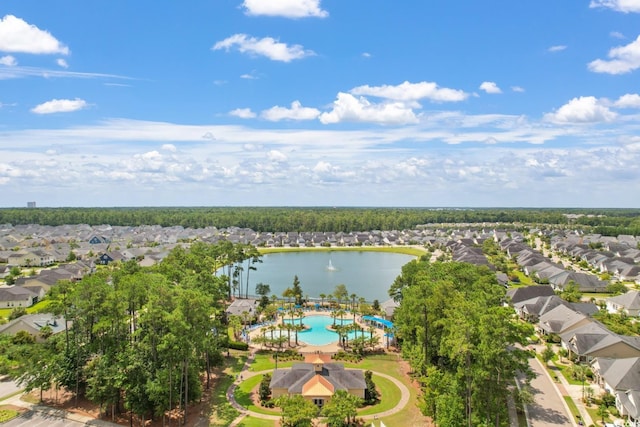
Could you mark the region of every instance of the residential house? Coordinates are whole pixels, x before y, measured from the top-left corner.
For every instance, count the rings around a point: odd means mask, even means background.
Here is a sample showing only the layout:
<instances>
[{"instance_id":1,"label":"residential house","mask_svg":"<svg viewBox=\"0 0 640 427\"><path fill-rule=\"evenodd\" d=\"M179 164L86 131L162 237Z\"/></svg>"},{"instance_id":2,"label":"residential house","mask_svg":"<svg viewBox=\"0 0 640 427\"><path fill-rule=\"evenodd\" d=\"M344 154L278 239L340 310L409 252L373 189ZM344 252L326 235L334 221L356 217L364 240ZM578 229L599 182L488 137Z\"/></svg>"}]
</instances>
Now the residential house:
<instances>
[{"instance_id":1,"label":"residential house","mask_svg":"<svg viewBox=\"0 0 640 427\"><path fill-rule=\"evenodd\" d=\"M394 299L390 299L380 304L380 308L381 310L384 314L384 318L387 319L391 319L393 316L395 311L399 306L399 305Z\"/></svg>"},{"instance_id":2,"label":"residential house","mask_svg":"<svg viewBox=\"0 0 640 427\"><path fill-rule=\"evenodd\" d=\"M585 314L579 313L564 305L558 305L557 307L540 316L537 326L538 332L544 335L548 335L555 334L559 335L592 322Z\"/></svg>"},{"instance_id":3,"label":"residential house","mask_svg":"<svg viewBox=\"0 0 640 427\"><path fill-rule=\"evenodd\" d=\"M20 317L0 326L0 334L14 335L20 331L25 331L35 337L37 342L42 342L43 338L40 334L41 329L46 326L50 328L52 333L55 334L62 332L66 329L64 319L47 313L43 313L39 314L29 314Z\"/></svg>"},{"instance_id":4,"label":"residential house","mask_svg":"<svg viewBox=\"0 0 640 427\"><path fill-rule=\"evenodd\" d=\"M637 427L640 426L640 357L624 358L604 358L598 357L591 364L592 370L599 385L607 392L615 396L616 407L622 417L626 417L629 426Z\"/></svg>"},{"instance_id":5,"label":"residential house","mask_svg":"<svg viewBox=\"0 0 640 427\"><path fill-rule=\"evenodd\" d=\"M336 391L342 390L363 399L366 387L363 371L359 370L346 370L342 363L330 363L330 356L317 353L312 353L305 356L305 362L295 364L289 369L275 369L270 384L270 388L274 399L284 395L301 395L307 400L312 402L320 408L330 401Z\"/></svg>"},{"instance_id":6,"label":"residential house","mask_svg":"<svg viewBox=\"0 0 640 427\"><path fill-rule=\"evenodd\" d=\"M606 299L606 308L609 313L625 313L626 315L635 317L640 316L640 291L628 291L627 293L612 297Z\"/></svg>"},{"instance_id":7,"label":"residential house","mask_svg":"<svg viewBox=\"0 0 640 427\"><path fill-rule=\"evenodd\" d=\"M625 336L616 334L612 332L599 322L593 320L581 326L565 332L560 335L563 347L569 350L570 355L576 356L579 360L589 362L597 357L625 358L626 357L640 357L640 337Z\"/></svg>"},{"instance_id":8,"label":"residential house","mask_svg":"<svg viewBox=\"0 0 640 427\"><path fill-rule=\"evenodd\" d=\"M532 299L532 298L554 296L555 293L552 287L548 285L534 285L517 288L512 288L507 291L506 296L512 305L520 302Z\"/></svg>"},{"instance_id":9,"label":"residential house","mask_svg":"<svg viewBox=\"0 0 640 427\"><path fill-rule=\"evenodd\" d=\"M27 288L24 288L20 286L13 286L11 287L0 287L0 308L6 308L29 307L38 301L39 294Z\"/></svg>"}]
</instances>

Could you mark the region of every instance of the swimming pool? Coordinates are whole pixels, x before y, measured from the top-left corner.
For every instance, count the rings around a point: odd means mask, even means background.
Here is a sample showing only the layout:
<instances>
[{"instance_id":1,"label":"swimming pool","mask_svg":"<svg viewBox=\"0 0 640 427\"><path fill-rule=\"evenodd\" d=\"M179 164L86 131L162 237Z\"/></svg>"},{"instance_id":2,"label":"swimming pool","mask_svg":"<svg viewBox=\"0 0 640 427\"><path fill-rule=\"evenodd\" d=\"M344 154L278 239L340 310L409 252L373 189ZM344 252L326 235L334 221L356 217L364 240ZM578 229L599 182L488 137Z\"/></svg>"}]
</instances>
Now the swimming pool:
<instances>
[{"instance_id":1,"label":"swimming pool","mask_svg":"<svg viewBox=\"0 0 640 427\"><path fill-rule=\"evenodd\" d=\"M326 328L334 323L334 319L330 316L316 315L312 315L303 318L302 322L308 328L298 333L298 340L309 345L320 346L334 343L338 341L338 334ZM352 315L347 315L342 321L344 325L353 323ZM355 336L355 332L350 332L348 336L350 340ZM341 318L336 318L336 324L340 324ZM287 323L291 323L291 319L285 319L283 320ZM299 323L300 319L295 319L295 323Z\"/></svg>"}]
</instances>

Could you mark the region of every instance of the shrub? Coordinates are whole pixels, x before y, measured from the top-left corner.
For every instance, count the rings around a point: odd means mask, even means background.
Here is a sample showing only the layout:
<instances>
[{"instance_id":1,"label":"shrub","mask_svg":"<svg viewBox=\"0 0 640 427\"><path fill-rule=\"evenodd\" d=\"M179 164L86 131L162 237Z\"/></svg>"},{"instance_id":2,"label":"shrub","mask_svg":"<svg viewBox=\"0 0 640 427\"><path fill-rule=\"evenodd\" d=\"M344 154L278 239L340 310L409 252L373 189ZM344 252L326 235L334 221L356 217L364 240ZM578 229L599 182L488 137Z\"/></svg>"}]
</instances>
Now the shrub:
<instances>
[{"instance_id":1,"label":"shrub","mask_svg":"<svg viewBox=\"0 0 640 427\"><path fill-rule=\"evenodd\" d=\"M228 348L231 349L246 351L249 348L248 344L243 342L229 341L228 344Z\"/></svg>"}]
</instances>

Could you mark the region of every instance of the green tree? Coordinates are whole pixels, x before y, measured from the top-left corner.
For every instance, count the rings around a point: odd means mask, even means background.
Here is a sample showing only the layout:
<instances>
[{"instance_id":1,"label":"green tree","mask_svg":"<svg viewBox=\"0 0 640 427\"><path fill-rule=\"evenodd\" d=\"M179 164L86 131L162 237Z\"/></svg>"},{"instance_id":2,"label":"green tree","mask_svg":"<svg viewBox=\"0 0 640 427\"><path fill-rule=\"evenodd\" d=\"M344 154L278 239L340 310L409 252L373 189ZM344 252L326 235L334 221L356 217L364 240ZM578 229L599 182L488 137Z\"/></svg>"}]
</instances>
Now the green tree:
<instances>
[{"instance_id":1,"label":"green tree","mask_svg":"<svg viewBox=\"0 0 640 427\"><path fill-rule=\"evenodd\" d=\"M334 394L329 402L322 408L322 415L326 416L328 426L333 427L343 427L356 425L357 408L362 405L362 400L356 396L349 393L345 390L337 390Z\"/></svg>"},{"instance_id":2,"label":"green tree","mask_svg":"<svg viewBox=\"0 0 640 427\"><path fill-rule=\"evenodd\" d=\"M568 302L580 302L582 297L582 293L580 292L578 284L572 281L570 281L563 289L558 296Z\"/></svg>"},{"instance_id":3,"label":"green tree","mask_svg":"<svg viewBox=\"0 0 640 427\"><path fill-rule=\"evenodd\" d=\"M313 426L313 420L316 416L318 412L318 408L311 402L305 399L300 395L284 395L275 399L275 405L281 408L282 412L281 417L281 427L309 427Z\"/></svg>"},{"instance_id":4,"label":"green tree","mask_svg":"<svg viewBox=\"0 0 640 427\"><path fill-rule=\"evenodd\" d=\"M552 348L551 344L547 343L544 349L541 354L542 359L546 365L548 362L552 360L555 355L555 353Z\"/></svg>"}]
</instances>

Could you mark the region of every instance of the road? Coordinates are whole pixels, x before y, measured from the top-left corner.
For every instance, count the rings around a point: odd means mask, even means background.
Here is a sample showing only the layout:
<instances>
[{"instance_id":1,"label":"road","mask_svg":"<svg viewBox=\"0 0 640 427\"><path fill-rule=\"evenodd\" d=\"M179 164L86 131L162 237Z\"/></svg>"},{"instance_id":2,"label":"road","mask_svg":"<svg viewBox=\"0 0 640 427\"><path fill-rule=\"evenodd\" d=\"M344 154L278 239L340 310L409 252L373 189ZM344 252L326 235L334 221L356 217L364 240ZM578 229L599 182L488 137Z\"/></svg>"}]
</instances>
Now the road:
<instances>
[{"instance_id":1,"label":"road","mask_svg":"<svg viewBox=\"0 0 640 427\"><path fill-rule=\"evenodd\" d=\"M532 391L534 395L534 403L528 406L528 414L531 427L556 426L561 426L576 425L566 408L564 400L537 358L534 357L529 359L529 363L530 367L536 376L531 382Z\"/></svg>"},{"instance_id":2,"label":"road","mask_svg":"<svg viewBox=\"0 0 640 427\"><path fill-rule=\"evenodd\" d=\"M8 381L0 381L0 400L1 400L6 397L13 394L21 389L15 382L11 380L6 380Z\"/></svg>"},{"instance_id":3,"label":"road","mask_svg":"<svg viewBox=\"0 0 640 427\"><path fill-rule=\"evenodd\" d=\"M79 427L87 425L86 423L56 417L49 415L32 411L28 411L19 417L2 424L2 427Z\"/></svg>"}]
</instances>

